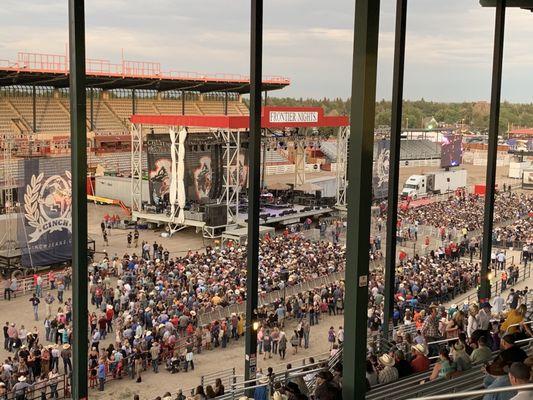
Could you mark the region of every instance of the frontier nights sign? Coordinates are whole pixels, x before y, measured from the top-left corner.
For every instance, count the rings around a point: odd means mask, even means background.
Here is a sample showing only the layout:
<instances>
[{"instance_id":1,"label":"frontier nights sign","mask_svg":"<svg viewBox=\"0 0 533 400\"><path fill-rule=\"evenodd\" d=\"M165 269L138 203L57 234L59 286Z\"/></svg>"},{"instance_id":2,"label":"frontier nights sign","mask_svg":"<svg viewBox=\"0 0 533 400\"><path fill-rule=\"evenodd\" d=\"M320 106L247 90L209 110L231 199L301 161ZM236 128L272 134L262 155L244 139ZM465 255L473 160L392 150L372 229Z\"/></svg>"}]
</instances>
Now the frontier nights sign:
<instances>
[{"instance_id":1,"label":"frontier nights sign","mask_svg":"<svg viewBox=\"0 0 533 400\"><path fill-rule=\"evenodd\" d=\"M319 119L318 112L312 111L269 111L269 122L272 123L317 123Z\"/></svg>"}]
</instances>

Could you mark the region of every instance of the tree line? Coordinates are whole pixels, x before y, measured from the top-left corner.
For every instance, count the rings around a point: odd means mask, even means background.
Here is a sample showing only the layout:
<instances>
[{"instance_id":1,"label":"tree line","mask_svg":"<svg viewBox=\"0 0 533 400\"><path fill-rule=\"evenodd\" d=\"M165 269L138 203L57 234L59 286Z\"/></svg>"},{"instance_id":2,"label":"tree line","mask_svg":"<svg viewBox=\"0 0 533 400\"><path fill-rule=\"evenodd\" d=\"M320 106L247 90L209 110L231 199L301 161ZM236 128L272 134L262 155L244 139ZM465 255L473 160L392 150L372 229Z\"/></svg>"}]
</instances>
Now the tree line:
<instances>
[{"instance_id":1,"label":"tree line","mask_svg":"<svg viewBox=\"0 0 533 400\"><path fill-rule=\"evenodd\" d=\"M447 103L422 100L404 101L403 108L403 126L411 128L425 128L432 117L439 123L449 125L464 124L471 132L484 133L488 132L489 122L490 104L486 102L463 102ZM266 105L273 106L311 106L322 107L327 115L350 115L350 99L334 98L315 99L311 98L269 97ZM533 128L533 104L520 104L505 102L501 104L499 129L500 134L505 134L510 126L519 127L528 127ZM390 126L391 112L391 101L382 100L376 103L376 126Z\"/></svg>"}]
</instances>

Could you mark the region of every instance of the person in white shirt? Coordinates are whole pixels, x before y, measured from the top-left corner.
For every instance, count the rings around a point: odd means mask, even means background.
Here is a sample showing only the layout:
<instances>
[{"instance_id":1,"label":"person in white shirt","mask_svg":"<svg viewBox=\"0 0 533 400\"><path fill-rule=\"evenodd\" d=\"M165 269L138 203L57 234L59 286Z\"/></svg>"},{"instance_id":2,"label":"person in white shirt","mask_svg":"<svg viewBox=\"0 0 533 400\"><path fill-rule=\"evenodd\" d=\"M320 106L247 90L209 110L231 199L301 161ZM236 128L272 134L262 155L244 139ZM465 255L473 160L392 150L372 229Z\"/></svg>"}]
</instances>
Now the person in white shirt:
<instances>
[{"instance_id":1,"label":"person in white shirt","mask_svg":"<svg viewBox=\"0 0 533 400\"><path fill-rule=\"evenodd\" d=\"M498 294L492 298L492 312L497 316L501 314L504 310L505 306L505 300L499 295L501 294Z\"/></svg>"},{"instance_id":2,"label":"person in white shirt","mask_svg":"<svg viewBox=\"0 0 533 400\"><path fill-rule=\"evenodd\" d=\"M478 322L477 317L479 310L478 306L473 304L470 308L469 313L467 329L467 336L470 338L473 332L478 329Z\"/></svg>"},{"instance_id":3,"label":"person in white shirt","mask_svg":"<svg viewBox=\"0 0 533 400\"><path fill-rule=\"evenodd\" d=\"M344 341L344 331L342 326L340 326L338 331L337 334L337 338L339 345L342 345Z\"/></svg>"},{"instance_id":4,"label":"person in white shirt","mask_svg":"<svg viewBox=\"0 0 533 400\"><path fill-rule=\"evenodd\" d=\"M477 322L478 326L477 329L487 331L489 330L491 313L491 307L490 303L486 302L481 304L481 309L478 314L476 320L477 318Z\"/></svg>"}]
</instances>

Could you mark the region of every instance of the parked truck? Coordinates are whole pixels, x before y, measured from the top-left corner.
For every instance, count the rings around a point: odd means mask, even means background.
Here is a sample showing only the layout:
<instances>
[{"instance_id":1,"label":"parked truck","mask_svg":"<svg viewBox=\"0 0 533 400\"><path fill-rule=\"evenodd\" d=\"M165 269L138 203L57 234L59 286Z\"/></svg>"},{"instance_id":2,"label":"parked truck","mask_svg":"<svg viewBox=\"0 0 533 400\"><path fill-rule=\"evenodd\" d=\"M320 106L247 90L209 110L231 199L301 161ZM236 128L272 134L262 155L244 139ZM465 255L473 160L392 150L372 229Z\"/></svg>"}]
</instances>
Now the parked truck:
<instances>
[{"instance_id":1,"label":"parked truck","mask_svg":"<svg viewBox=\"0 0 533 400\"><path fill-rule=\"evenodd\" d=\"M467 181L467 170L452 170L450 171L441 171L420 175L411 175L405 183L401 193L401 198L409 198L413 200L432 194L436 194L450 192L460 188L466 187Z\"/></svg>"}]
</instances>

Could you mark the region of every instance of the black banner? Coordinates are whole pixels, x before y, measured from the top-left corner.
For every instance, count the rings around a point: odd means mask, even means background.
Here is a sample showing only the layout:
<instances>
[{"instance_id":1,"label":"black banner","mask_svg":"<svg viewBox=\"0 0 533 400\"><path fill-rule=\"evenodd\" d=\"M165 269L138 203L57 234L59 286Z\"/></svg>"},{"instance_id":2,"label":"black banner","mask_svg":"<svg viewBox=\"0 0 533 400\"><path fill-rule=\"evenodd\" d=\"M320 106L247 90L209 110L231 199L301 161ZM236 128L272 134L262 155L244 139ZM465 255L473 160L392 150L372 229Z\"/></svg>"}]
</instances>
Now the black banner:
<instances>
[{"instance_id":1,"label":"black banner","mask_svg":"<svg viewBox=\"0 0 533 400\"><path fill-rule=\"evenodd\" d=\"M171 140L169 134L148 134L146 143L147 153L148 172L150 199L150 204L158 204L164 197L168 197L170 186L170 178L172 162L171 157Z\"/></svg>"},{"instance_id":2,"label":"black banner","mask_svg":"<svg viewBox=\"0 0 533 400\"><path fill-rule=\"evenodd\" d=\"M218 198L221 194L222 188L223 152L220 142L211 133L194 133L188 135L185 144L185 172L184 181L187 201L207 201ZM171 140L169 134L149 134L146 142L149 180L150 202L154 205L169 195L171 172Z\"/></svg>"},{"instance_id":3,"label":"black banner","mask_svg":"<svg viewBox=\"0 0 533 400\"><path fill-rule=\"evenodd\" d=\"M24 161L24 185L19 192L19 201L21 205L22 223L18 224L18 237L22 252L22 262L24 266L47 266L71 260L72 236L71 205L71 172L64 167L65 163L60 159L49 162L45 159L32 159Z\"/></svg>"}]
</instances>

